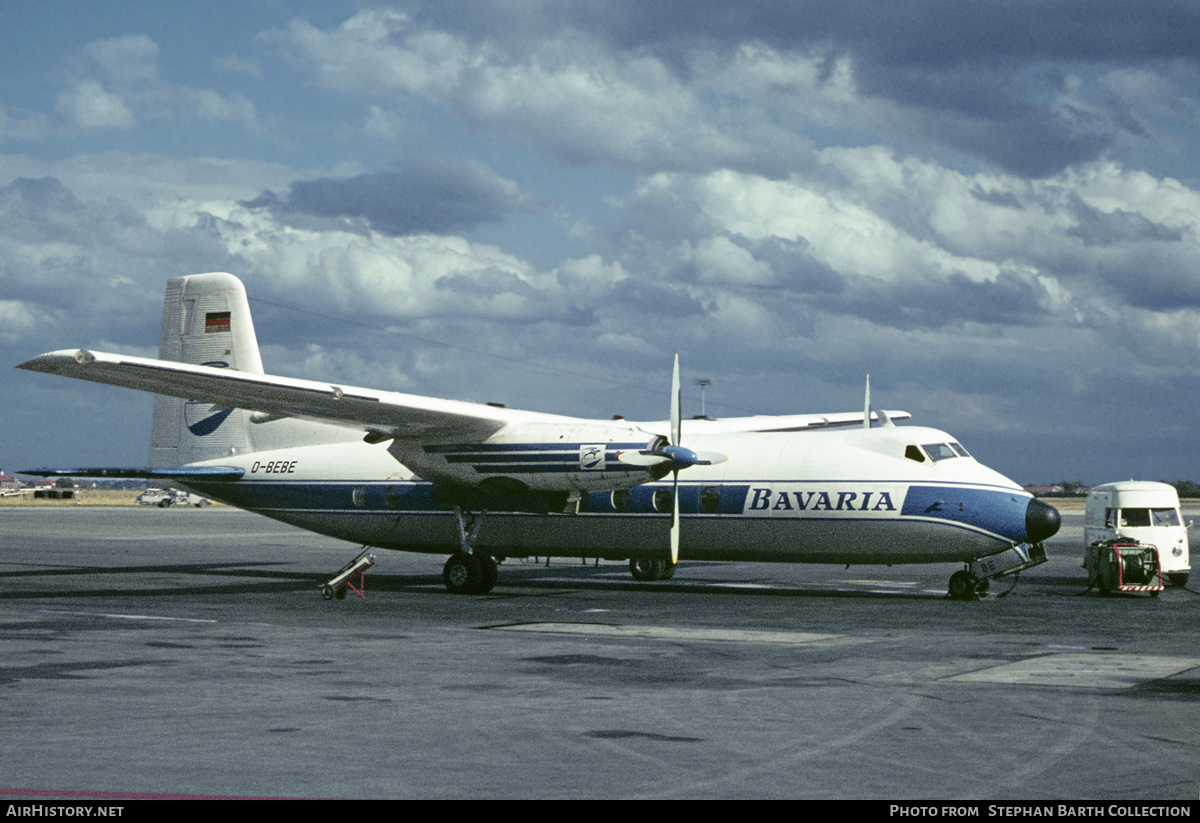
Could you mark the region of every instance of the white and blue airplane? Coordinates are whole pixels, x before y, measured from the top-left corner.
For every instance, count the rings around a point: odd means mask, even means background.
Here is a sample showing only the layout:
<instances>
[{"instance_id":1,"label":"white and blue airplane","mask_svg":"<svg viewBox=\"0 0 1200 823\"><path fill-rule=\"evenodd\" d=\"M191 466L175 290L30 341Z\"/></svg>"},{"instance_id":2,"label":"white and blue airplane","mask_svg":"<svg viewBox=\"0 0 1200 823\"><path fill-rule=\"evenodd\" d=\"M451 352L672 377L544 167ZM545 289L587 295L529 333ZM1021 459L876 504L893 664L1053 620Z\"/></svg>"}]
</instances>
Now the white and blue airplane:
<instances>
[{"instance_id":1,"label":"white and blue airplane","mask_svg":"<svg viewBox=\"0 0 1200 823\"><path fill-rule=\"evenodd\" d=\"M497 558L538 556L627 560L637 580L669 579L679 559L854 564L963 563L950 580L949 596L965 599L987 589L988 579L1046 561L1042 543L1059 530L1059 513L997 472L979 463L950 435L932 428L893 425L908 413L871 411L869 389L864 412L680 420L678 357L674 369L670 421L655 423L583 419L268 375L264 372L244 287L233 274L211 273L174 278L167 283L158 360L76 349L46 353L20 364L19 368L156 393L148 468L35 469L22 473L45 476L139 477L176 483L196 493L309 530L375 548L450 555L442 576L450 592L489 592L497 580Z\"/></svg>"}]
</instances>

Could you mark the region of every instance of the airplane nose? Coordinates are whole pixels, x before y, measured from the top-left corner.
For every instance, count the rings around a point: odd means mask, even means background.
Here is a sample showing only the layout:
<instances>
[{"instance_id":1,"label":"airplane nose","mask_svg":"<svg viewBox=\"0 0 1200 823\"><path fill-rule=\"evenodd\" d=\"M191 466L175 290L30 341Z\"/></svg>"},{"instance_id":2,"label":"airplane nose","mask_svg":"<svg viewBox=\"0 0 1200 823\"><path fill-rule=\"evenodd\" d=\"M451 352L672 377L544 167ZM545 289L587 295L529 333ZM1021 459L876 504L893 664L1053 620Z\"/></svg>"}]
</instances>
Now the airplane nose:
<instances>
[{"instance_id":1,"label":"airplane nose","mask_svg":"<svg viewBox=\"0 0 1200 823\"><path fill-rule=\"evenodd\" d=\"M1034 543L1042 542L1057 533L1061 524L1060 514L1055 508L1036 499L1031 499L1027 506L1025 522L1026 535L1029 542Z\"/></svg>"}]
</instances>

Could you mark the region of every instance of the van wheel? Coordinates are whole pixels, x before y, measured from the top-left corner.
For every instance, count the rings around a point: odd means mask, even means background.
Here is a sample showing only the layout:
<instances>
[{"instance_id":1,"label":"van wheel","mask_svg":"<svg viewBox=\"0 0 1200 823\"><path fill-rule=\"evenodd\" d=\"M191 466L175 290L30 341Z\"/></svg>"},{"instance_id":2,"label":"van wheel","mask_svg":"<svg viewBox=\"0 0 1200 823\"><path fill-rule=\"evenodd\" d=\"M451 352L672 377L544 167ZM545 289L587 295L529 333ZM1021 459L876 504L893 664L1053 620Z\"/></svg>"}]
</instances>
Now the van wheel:
<instances>
[{"instance_id":1,"label":"van wheel","mask_svg":"<svg viewBox=\"0 0 1200 823\"><path fill-rule=\"evenodd\" d=\"M1175 572L1173 573L1168 573L1167 577L1173 586L1180 587L1185 587L1189 577L1188 573L1182 572Z\"/></svg>"}]
</instances>

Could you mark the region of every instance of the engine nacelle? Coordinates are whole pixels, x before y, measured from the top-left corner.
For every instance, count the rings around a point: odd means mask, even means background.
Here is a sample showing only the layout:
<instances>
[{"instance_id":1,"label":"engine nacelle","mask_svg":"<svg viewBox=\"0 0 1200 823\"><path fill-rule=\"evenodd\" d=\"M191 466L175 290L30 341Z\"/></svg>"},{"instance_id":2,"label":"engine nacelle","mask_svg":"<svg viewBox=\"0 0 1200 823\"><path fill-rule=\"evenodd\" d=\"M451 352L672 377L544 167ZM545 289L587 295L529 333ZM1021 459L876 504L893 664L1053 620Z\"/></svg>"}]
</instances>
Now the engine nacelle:
<instances>
[{"instance_id":1,"label":"engine nacelle","mask_svg":"<svg viewBox=\"0 0 1200 823\"><path fill-rule=\"evenodd\" d=\"M659 468L622 463L618 458L620 452L653 449L662 446L663 438L626 424L588 423L562 425L539 422L506 427L485 441L474 443L427 443L397 438L388 449L393 456L423 478L480 488L493 495L519 494L526 492L591 492L636 486L663 475Z\"/></svg>"}]
</instances>

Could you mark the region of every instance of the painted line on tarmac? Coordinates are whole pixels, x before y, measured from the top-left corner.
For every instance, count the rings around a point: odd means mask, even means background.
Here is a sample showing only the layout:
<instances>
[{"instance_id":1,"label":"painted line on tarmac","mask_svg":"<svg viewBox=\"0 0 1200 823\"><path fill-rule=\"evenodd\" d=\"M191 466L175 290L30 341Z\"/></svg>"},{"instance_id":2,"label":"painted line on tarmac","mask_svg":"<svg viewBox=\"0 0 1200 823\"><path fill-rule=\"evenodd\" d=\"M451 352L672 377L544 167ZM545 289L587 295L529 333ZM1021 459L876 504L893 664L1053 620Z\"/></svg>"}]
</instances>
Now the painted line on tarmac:
<instances>
[{"instance_id":1,"label":"painted line on tarmac","mask_svg":"<svg viewBox=\"0 0 1200 823\"><path fill-rule=\"evenodd\" d=\"M487 627L493 630L550 634L565 634L594 637L654 639L659 640L707 642L745 642L790 645L822 645L878 642L881 638L866 638L841 635L797 632L665 627L655 626L625 626L606 624L576 623L525 623Z\"/></svg>"},{"instance_id":2,"label":"painted line on tarmac","mask_svg":"<svg viewBox=\"0 0 1200 823\"><path fill-rule=\"evenodd\" d=\"M977 671L948 677L947 681L1003 684L1010 685L1040 685L1116 689L1130 688L1146 682L1169 677L1200 666L1200 658L1191 658L1113 653L1054 653Z\"/></svg>"},{"instance_id":3,"label":"painted line on tarmac","mask_svg":"<svg viewBox=\"0 0 1200 823\"><path fill-rule=\"evenodd\" d=\"M217 619L200 619L145 615L138 615L114 613L97 613L73 611L39 610L39 613L79 616L99 617L113 619L142 620L155 620L200 623L219 623Z\"/></svg>"}]
</instances>

